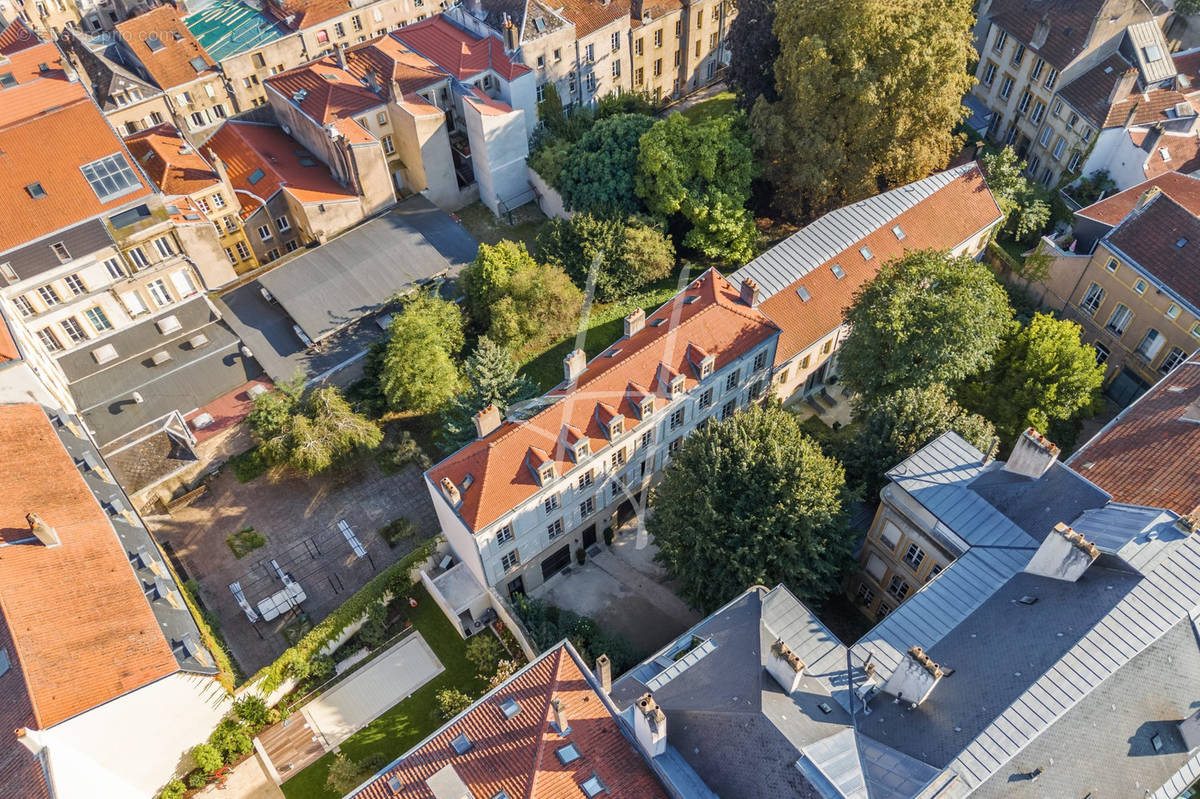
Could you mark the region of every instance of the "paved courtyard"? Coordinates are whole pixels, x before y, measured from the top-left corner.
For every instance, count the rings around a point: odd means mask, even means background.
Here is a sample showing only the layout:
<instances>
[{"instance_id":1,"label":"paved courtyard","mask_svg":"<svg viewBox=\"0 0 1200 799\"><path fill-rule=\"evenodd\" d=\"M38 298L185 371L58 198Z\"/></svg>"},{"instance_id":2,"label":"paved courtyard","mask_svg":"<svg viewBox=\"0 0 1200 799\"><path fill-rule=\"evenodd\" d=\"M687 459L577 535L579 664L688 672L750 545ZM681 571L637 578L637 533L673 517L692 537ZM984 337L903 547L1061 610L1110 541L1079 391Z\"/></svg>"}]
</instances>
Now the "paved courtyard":
<instances>
[{"instance_id":1,"label":"paved courtyard","mask_svg":"<svg viewBox=\"0 0 1200 799\"><path fill-rule=\"evenodd\" d=\"M285 588L274 563L306 594L300 606L313 624L320 621L380 571L438 532L436 517L419 470L413 465L394 475L385 475L370 458L363 458L361 468L351 476L297 477L271 471L243 485L229 468L210 483L208 492L192 505L149 521L156 535L175 553L190 579L196 580L203 603L214 613L237 661L248 675L270 663L290 645L282 633L286 625L300 630L295 612L267 621L261 616L252 624L229 590L230 583L238 582L249 605L257 609L260 602ZM391 549L378 533L380 527L401 516L412 520L418 529L413 539ZM237 559L226 542L226 537L249 526L266 538L266 544ZM366 552L358 557L337 524L345 520Z\"/></svg>"}]
</instances>

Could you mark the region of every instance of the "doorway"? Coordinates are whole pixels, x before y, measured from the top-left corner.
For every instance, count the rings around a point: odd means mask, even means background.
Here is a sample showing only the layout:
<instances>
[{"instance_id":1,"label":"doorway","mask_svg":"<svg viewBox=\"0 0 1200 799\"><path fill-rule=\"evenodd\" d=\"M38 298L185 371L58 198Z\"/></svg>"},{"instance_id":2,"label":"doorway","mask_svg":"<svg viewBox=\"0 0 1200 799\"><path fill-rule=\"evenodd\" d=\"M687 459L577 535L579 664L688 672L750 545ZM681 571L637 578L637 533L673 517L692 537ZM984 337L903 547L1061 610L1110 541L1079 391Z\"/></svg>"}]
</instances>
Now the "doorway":
<instances>
[{"instance_id":1,"label":"doorway","mask_svg":"<svg viewBox=\"0 0 1200 799\"><path fill-rule=\"evenodd\" d=\"M570 545L566 544L545 559L541 565L543 580L547 580L568 566L570 562Z\"/></svg>"}]
</instances>

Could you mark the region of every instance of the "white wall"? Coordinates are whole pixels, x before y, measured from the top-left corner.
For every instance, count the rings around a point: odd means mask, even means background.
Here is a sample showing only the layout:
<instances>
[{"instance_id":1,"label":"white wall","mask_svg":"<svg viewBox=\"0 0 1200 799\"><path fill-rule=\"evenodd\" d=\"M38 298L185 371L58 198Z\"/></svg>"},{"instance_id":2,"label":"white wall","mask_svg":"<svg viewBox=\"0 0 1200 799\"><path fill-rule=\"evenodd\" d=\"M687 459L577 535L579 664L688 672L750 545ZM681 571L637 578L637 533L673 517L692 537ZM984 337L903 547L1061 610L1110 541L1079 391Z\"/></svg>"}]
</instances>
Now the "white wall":
<instances>
[{"instance_id":1,"label":"white wall","mask_svg":"<svg viewBox=\"0 0 1200 799\"><path fill-rule=\"evenodd\" d=\"M527 178L535 191L540 210L548 217L565 219L569 219L574 215L567 211L561 195L530 167L527 167Z\"/></svg>"},{"instance_id":2,"label":"white wall","mask_svg":"<svg viewBox=\"0 0 1200 799\"><path fill-rule=\"evenodd\" d=\"M426 474L425 483L431 497L439 522L440 527L456 557L468 567L481 585L489 585L474 537L461 519L451 507L439 489Z\"/></svg>"},{"instance_id":3,"label":"white wall","mask_svg":"<svg viewBox=\"0 0 1200 799\"><path fill-rule=\"evenodd\" d=\"M496 214L500 213L498 203L503 200L510 208L519 200L528 198L530 194L525 162L528 150L522 111L515 110L505 114L483 114L472 103L464 102L463 108L475 177L479 185L480 199Z\"/></svg>"},{"instance_id":4,"label":"white wall","mask_svg":"<svg viewBox=\"0 0 1200 799\"><path fill-rule=\"evenodd\" d=\"M44 743L48 746L50 770L56 799L138 799L151 797L180 770L182 755L193 746L204 741L230 707L230 698L224 688L211 677L178 672L41 732Z\"/></svg>"}]
</instances>

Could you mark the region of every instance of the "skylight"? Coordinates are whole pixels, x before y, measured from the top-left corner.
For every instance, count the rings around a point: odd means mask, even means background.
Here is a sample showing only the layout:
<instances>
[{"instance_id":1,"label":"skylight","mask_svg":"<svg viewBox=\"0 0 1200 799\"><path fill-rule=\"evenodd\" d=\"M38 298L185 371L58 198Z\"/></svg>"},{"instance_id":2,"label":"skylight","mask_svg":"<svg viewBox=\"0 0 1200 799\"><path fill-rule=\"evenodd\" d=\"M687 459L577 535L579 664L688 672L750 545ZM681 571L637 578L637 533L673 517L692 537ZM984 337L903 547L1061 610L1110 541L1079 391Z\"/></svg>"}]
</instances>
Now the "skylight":
<instances>
[{"instance_id":1,"label":"skylight","mask_svg":"<svg viewBox=\"0 0 1200 799\"><path fill-rule=\"evenodd\" d=\"M79 167L101 202L106 202L112 199L140 188L140 184L133 171L120 152Z\"/></svg>"},{"instance_id":2,"label":"skylight","mask_svg":"<svg viewBox=\"0 0 1200 799\"><path fill-rule=\"evenodd\" d=\"M500 704L500 708L506 719L510 719L521 713L521 707L517 701L511 697L509 697Z\"/></svg>"},{"instance_id":3,"label":"skylight","mask_svg":"<svg viewBox=\"0 0 1200 799\"><path fill-rule=\"evenodd\" d=\"M803 302L807 302L812 297L809 291L805 286L801 286L796 289L797 294Z\"/></svg>"},{"instance_id":4,"label":"skylight","mask_svg":"<svg viewBox=\"0 0 1200 799\"><path fill-rule=\"evenodd\" d=\"M859 250L861 256L866 260L869 260L874 256L868 246L862 246Z\"/></svg>"},{"instance_id":5,"label":"skylight","mask_svg":"<svg viewBox=\"0 0 1200 799\"><path fill-rule=\"evenodd\" d=\"M835 277L840 280L845 277L845 273L842 267L838 264L834 264L831 266L831 270Z\"/></svg>"},{"instance_id":6,"label":"skylight","mask_svg":"<svg viewBox=\"0 0 1200 799\"><path fill-rule=\"evenodd\" d=\"M1181 238L1176 241L1175 246L1180 249L1187 245L1189 240L1186 238Z\"/></svg>"},{"instance_id":7,"label":"skylight","mask_svg":"<svg viewBox=\"0 0 1200 799\"><path fill-rule=\"evenodd\" d=\"M898 240L905 239L906 235L901 226L897 225L893 226L891 230Z\"/></svg>"},{"instance_id":8,"label":"skylight","mask_svg":"<svg viewBox=\"0 0 1200 799\"><path fill-rule=\"evenodd\" d=\"M556 750L556 755L563 765L569 764L580 758L580 753L573 743L561 747Z\"/></svg>"},{"instance_id":9,"label":"skylight","mask_svg":"<svg viewBox=\"0 0 1200 799\"><path fill-rule=\"evenodd\" d=\"M148 48L151 52L156 52L161 51L165 47L156 34L150 34L145 41Z\"/></svg>"},{"instance_id":10,"label":"skylight","mask_svg":"<svg viewBox=\"0 0 1200 799\"><path fill-rule=\"evenodd\" d=\"M388 777L387 782L389 789L396 793L403 787L401 782L397 776L393 775Z\"/></svg>"},{"instance_id":11,"label":"skylight","mask_svg":"<svg viewBox=\"0 0 1200 799\"><path fill-rule=\"evenodd\" d=\"M26 186L26 190L33 199L39 199L46 196L46 192L40 183L35 182Z\"/></svg>"},{"instance_id":12,"label":"skylight","mask_svg":"<svg viewBox=\"0 0 1200 799\"><path fill-rule=\"evenodd\" d=\"M248 180L249 185L254 185L265 177L265 172L261 169L257 169L249 175Z\"/></svg>"},{"instance_id":13,"label":"skylight","mask_svg":"<svg viewBox=\"0 0 1200 799\"><path fill-rule=\"evenodd\" d=\"M458 755L462 755L473 749L473 744L465 734L461 733L451 741L451 746Z\"/></svg>"},{"instance_id":14,"label":"skylight","mask_svg":"<svg viewBox=\"0 0 1200 799\"><path fill-rule=\"evenodd\" d=\"M197 57L190 60L189 63L196 72L202 72L207 68L207 64L204 59L200 57Z\"/></svg>"},{"instance_id":15,"label":"skylight","mask_svg":"<svg viewBox=\"0 0 1200 799\"><path fill-rule=\"evenodd\" d=\"M1143 48L1143 52L1146 62L1154 62L1162 59L1163 55L1159 46L1151 44Z\"/></svg>"},{"instance_id":16,"label":"skylight","mask_svg":"<svg viewBox=\"0 0 1200 799\"><path fill-rule=\"evenodd\" d=\"M602 793L606 792L606 787L597 775L593 774L591 777L581 783L580 786L585 795L590 799L597 796Z\"/></svg>"},{"instance_id":17,"label":"skylight","mask_svg":"<svg viewBox=\"0 0 1200 799\"><path fill-rule=\"evenodd\" d=\"M0 87L7 88L17 85L17 82L12 72L0 73Z\"/></svg>"}]
</instances>

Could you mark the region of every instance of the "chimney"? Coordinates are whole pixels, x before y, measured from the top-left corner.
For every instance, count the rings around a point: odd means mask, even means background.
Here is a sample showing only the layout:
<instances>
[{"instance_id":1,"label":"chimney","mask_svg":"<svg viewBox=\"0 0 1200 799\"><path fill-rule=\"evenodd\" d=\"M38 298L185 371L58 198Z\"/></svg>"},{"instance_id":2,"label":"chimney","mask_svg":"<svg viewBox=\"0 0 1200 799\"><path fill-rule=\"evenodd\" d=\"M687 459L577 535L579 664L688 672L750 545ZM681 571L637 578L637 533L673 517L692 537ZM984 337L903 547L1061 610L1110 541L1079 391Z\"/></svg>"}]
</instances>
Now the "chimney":
<instances>
[{"instance_id":1,"label":"chimney","mask_svg":"<svg viewBox=\"0 0 1200 799\"><path fill-rule=\"evenodd\" d=\"M228 187L230 185L228 176L226 166L220 157L216 153L210 146L207 150L208 158L214 170L217 174L222 183Z\"/></svg>"},{"instance_id":2,"label":"chimney","mask_svg":"<svg viewBox=\"0 0 1200 799\"><path fill-rule=\"evenodd\" d=\"M583 349L574 349L564 360L564 368L565 378L568 383L574 383L583 372L586 366L586 356Z\"/></svg>"},{"instance_id":3,"label":"chimney","mask_svg":"<svg viewBox=\"0 0 1200 799\"><path fill-rule=\"evenodd\" d=\"M504 38L506 49L511 52L517 50L519 46L519 34L517 28L510 19L506 19L504 26Z\"/></svg>"},{"instance_id":4,"label":"chimney","mask_svg":"<svg viewBox=\"0 0 1200 799\"><path fill-rule=\"evenodd\" d=\"M560 698L556 697L551 701L554 717L554 724L560 736L566 737L571 731L565 711L564 704Z\"/></svg>"},{"instance_id":5,"label":"chimney","mask_svg":"<svg viewBox=\"0 0 1200 799\"><path fill-rule=\"evenodd\" d=\"M474 416L474 421L478 438L483 438L493 432L501 426L501 416L497 407L493 404L489 404Z\"/></svg>"},{"instance_id":6,"label":"chimney","mask_svg":"<svg viewBox=\"0 0 1200 799\"><path fill-rule=\"evenodd\" d=\"M26 519L34 536L39 540L41 544L48 548L57 547L62 543L55 529L49 525L45 523L37 513L31 512L26 515Z\"/></svg>"},{"instance_id":7,"label":"chimney","mask_svg":"<svg viewBox=\"0 0 1200 799\"><path fill-rule=\"evenodd\" d=\"M443 477L440 482L440 486L443 494L452 506L458 506L461 500L461 496L459 491L455 484L447 477Z\"/></svg>"},{"instance_id":8,"label":"chimney","mask_svg":"<svg viewBox=\"0 0 1200 799\"><path fill-rule=\"evenodd\" d=\"M1039 433L1031 426L1022 433L1004 466L1004 471L1025 476L1034 479L1039 479L1052 466L1059 456L1059 448Z\"/></svg>"},{"instance_id":9,"label":"chimney","mask_svg":"<svg viewBox=\"0 0 1200 799\"><path fill-rule=\"evenodd\" d=\"M743 280L740 289L740 298L741 302L753 308L758 303L758 289L757 282L751 278L747 278Z\"/></svg>"},{"instance_id":10,"label":"chimney","mask_svg":"<svg viewBox=\"0 0 1200 799\"><path fill-rule=\"evenodd\" d=\"M1138 77L1138 73L1136 69L1127 69L1120 77L1113 86L1108 99L1108 105L1110 106L1127 98L1131 92Z\"/></svg>"},{"instance_id":11,"label":"chimney","mask_svg":"<svg viewBox=\"0 0 1200 799\"><path fill-rule=\"evenodd\" d=\"M928 657L920 646L913 646L908 651L881 690L894 696L898 702L907 702L914 708L924 702L945 673Z\"/></svg>"},{"instance_id":12,"label":"chimney","mask_svg":"<svg viewBox=\"0 0 1200 799\"><path fill-rule=\"evenodd\" d=\"M1188 751L1194 750L1200 746L1200 709L1178 723L1178 731Z\"/></svg>"},{"instance_id":13,"label":"chimney","mask_svg":"<svg viewBox=\"0 0 1200 799\"><path fill-rule=\"evenodd\" d=\"M376 94L380 93L380 85L377 73L374 69L368 69L366 73L366 78L369 90Z\"/></svg>"},{"instance_id":14,"label":"chimney","mask_svg":"<svg viewBox=\"0 0 1200 799\"><path fill-rule=\"evenodd\" d=\"M642 330L645 326L645 310L638 308L624 318L624 335L628 337L632 336Z\"/></svg>"},{"instance_id":15,"label":"chimney","mask_svg":"<svg viewBox=\"0 0 1200 799\"><path fill-rule=\"evenodd\" d=\"M790 650L782 639L777 639L767 653L765 666L768 672L779 684L788 695L796 690L804 673L805 665L797 655Z\"/></svg>"},{"instance_id":16,"label":"chimney","mask_svg":"<svg viewBox=\"0 0 1200 799\"><path fill-rule=\"evenodd\" d=\"M1045 538L1025 568L1024 572L1063 581L1076 582L1099 555L1097 547L1067 525L1059 522Z\"/></svg>"},{"instance_id":17,"label":"chimney","mask_svg":"<svg viewBox=\"0 0 1200 799\"><path fill-rule=\"evenodd\" d=\"M1157 197L1163 191L1157 186L1151 186L1142 193L1138 199L1135 208L1139 210L1145 207Z\"/></svg>"},{"instance_id":18,"label":"chimney","mask_svg":"<svg viewBox=\"0 0 1200 799\"><path fill-rule=\"evenodd\" d=\"M664 754L667 742L666 735L667 731L665 715L654 700L651 693L646 693L637 700L634 712L634 731L637 742L643 749L647 756L652 758Z\"/></svg>"},{"instance_id":19,"label":"chimney","mask_svg":"<svg viewBox=\"0 0 1200 799\"><path fill-rule=\"evenodd\" d=\"M612 678L611 661L607 654L602 654L596 659L595 666L595 674L605 695L610 695L612 687Z\"/></svg>"},{"instance_id":20,"label":"chimney","mask_svg":"<svg viewBox=\"0 0 1200 799\"><path fill-rule=\"evenodd\" d=\"M340 68L344 70L347 68L346 57L346 44L338 42L335 46L334 50L337 63Z\"/></svg>"}]
</instances>

